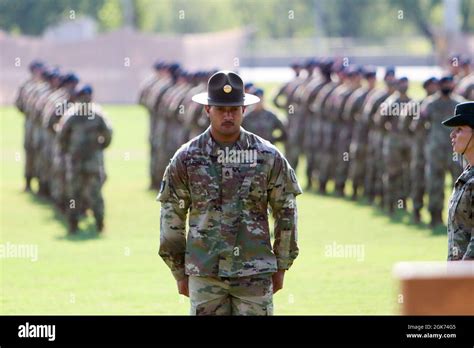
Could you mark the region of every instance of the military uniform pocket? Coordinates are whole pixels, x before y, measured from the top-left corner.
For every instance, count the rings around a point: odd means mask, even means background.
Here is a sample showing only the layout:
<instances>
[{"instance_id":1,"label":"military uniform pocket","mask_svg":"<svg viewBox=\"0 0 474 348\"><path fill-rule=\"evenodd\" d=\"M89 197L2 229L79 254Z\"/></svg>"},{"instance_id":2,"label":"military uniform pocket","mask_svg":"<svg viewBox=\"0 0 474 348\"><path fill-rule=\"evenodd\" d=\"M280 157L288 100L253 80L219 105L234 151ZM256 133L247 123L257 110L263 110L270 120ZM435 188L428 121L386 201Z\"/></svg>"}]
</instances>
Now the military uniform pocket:
<instances>
[{"instance_id":1,"label":"military uniform pocket","mask_svg":"<svg viewBox=\"0 0 474 348\"><path fill-rule=\"evenodd\" d=\"M215 177L212 176L210 172L210 167L206 165L198 165L190 167L192 168L188 173L190 185L191 197L191 203L193 208L200 210L205 209L209 206L211 202L219 197L219 190L217 185L215 182Z\"/></svg>"}]
</instances>

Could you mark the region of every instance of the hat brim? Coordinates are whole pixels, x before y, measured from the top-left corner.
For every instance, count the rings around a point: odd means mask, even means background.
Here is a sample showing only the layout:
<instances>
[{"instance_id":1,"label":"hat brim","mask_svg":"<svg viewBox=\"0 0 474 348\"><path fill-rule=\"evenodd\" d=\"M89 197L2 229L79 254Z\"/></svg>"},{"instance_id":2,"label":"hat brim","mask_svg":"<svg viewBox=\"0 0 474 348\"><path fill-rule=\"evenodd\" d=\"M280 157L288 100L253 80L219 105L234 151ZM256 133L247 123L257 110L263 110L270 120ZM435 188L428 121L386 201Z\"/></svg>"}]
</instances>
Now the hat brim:
<instances>
[{"instance_id":1,"label":"hat brim","mask_svg":"<svg viewBox=\"0 0 474 348\"><path fill-rule=\"evenodd\" d=\"M448 127L467 126L473 126L474 128L474 115L470 114L462 114L460 115L456 115L449 118L442 122L443 125Z\"/></svg>"},{"instance_id":2,"label":"hat brim","mask_svg":"<svg viewBox=\"0 0 474 348\"><path fill-rule=\"evenodd\" d=\"M208 99L208 94L209 93L205 92L204 93L200 93L193 96L192 99L193 101L202 105L223 106L246 106L258 103L260 100L260 98L252 94L245 93L244 98L242 101L234 102L224 102L212 101Z\"/></svg>"}]
</instances>

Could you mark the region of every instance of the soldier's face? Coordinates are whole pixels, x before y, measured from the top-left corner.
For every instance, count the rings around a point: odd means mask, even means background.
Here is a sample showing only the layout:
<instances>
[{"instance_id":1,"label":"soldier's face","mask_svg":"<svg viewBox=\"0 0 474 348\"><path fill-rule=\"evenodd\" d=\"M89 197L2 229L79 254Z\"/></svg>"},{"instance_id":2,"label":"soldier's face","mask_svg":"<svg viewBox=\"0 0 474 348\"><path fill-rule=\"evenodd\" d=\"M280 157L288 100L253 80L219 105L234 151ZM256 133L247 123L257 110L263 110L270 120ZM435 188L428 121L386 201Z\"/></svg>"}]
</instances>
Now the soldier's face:
<instances>
[{"instance_id":1,"label":"soldier's face","mask_svg":"<svg viewBox=\"0 0 474 348\"><path fill-rule=\"evenodd\" d=\"M206 106L206 111L210 119L211 127L215 133L220 134L224 136L228 136L233 135L240 132L240 128L242 121L245 108L244 106Z\"/></svg>"},{"instance_id":2,"label":"soldier's face","mask_svg":"<svg viewBox=\"0 0 474 348\"><path fill-rule=\"evenodd\" d=\"M473 129L468 126L458 126L453 129L450 134L451 141L454 152L458 153L462 153L464 152L468 153L474 149L474 141L470 139L473 134Z\"/></svg>"}]
</instances>

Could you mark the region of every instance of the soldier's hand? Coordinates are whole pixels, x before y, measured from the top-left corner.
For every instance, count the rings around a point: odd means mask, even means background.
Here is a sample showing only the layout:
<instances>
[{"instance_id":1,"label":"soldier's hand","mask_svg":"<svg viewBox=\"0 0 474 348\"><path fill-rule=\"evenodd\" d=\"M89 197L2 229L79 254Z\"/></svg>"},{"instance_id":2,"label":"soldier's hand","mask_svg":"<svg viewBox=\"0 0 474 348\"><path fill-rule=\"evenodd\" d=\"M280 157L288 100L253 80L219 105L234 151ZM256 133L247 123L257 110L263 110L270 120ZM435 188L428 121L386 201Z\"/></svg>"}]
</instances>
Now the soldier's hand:
<instances>
[{"instance_id":1,"label":"soldier's hand","mask_svg":"<svg viewBox=\"0 0 474 348\"><path fill-rule=\"evenodd\" d=\"M273 293L275 293L279 290L283 288L283 285L285 270L279 270L272 275L273 287Z\"/></svg>"},{"instance_id":2,"label":"soldier's hand","mask_svg":"<svg viewBox=\"0 0 474 348\"><path fill-rule=\"evenodd\" d=\"M187 297L189 297L188 281L188 277L186 274L185 278L182 279L177 281L177 285L179 294L184 295Z\"/></svg>"}]
</instances>

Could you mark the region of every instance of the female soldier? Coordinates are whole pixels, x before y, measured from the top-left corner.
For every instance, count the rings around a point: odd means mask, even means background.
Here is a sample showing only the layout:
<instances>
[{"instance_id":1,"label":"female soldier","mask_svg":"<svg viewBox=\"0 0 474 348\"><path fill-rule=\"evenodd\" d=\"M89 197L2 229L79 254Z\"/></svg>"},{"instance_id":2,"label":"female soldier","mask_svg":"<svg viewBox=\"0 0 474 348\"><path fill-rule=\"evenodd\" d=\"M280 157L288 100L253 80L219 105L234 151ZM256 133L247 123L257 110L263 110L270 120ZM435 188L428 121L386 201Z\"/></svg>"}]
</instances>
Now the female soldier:
<instances>
[{"instance_id":1,"label":"female soldier","mask_svg":"<svg viewBox=\"0 0 474 348\"><path fill-rule=\"evenodd\" d=\"M454 112L454 116L442 122L445 126L454 128L450 135L454 152L463 155L468 162L468 166L456 181L449 205L448 222L448 261L461 260L474 260L474 217L473 217L474 205L474 101L462 103L457 105Z\"/></svg>"}]
</instances>

